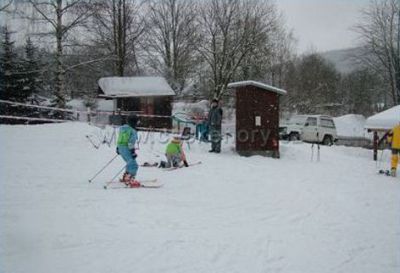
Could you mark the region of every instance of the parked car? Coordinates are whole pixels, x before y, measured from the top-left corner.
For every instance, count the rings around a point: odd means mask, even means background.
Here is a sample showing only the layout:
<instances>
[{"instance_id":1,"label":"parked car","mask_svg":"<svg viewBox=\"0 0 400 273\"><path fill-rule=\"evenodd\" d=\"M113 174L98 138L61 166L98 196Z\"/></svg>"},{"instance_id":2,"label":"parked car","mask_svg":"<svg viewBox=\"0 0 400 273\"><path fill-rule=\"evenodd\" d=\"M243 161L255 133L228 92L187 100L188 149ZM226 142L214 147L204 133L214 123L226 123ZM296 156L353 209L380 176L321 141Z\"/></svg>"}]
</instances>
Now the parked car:
<instances>
[{"instance_id":1,"label":"parked car","mask_svg":"<svg viewBox=\"0 0 400 273\"><path fill-rule=\"evenodd\" d=\"M319 143L326 145L330 145L334 144L337 140L337 134L335 125L333 120L331 116L317 115L297 115L292 117L287 124L280 127L280 133L282 139L294 140L302 140L306 142Z\"/></svg>"},{"instance_id":2,"label":"parked car","mask_svg":"<svg viewBox=\"0 0 400 273\"><path fill-rule=\"evenodd\" d=\"M289 121L280 126L280 138L286 140L294 141L296 140L300 140L302 131L303 128L308 116L306 115L296 115L292 117L291 117Z\"/></svg>"}]
</instances>

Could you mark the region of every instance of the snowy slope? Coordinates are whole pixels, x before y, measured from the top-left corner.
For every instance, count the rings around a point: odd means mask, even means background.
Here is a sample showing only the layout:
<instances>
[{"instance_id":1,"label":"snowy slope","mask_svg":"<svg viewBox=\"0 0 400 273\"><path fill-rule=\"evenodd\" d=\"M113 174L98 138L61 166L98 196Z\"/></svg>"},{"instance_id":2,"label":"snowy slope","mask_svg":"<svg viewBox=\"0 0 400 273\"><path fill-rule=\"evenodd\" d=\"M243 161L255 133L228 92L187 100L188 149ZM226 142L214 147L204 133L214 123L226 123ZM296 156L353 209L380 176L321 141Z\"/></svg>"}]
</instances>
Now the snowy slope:
<instances>
[{"instance_id":1,"label":"snowy slope","mask_svg":"<svg viewBox=\"0 0 400 273\"><path fill-rule=\"evenodd\" d=\"M166 184L161 189L137 189L103 190L102 186L122 165L121 159L116 160L107 171L91 184L86 181L114 155L114 147L103 146L98 150L94 149L84 136L96 130L86 124L68 123L55 125L17 126L0 126L0 135L2 146L0 174L1 187L0 206L0 272L26 273L45 272L69 273L108 272L280 272L297 273L351 272L355 273L400 272L400 180L376 175L371 151L358 148L334 147L321 147L321 162L310 162L310 148L309 144L283 143L281 160L259 157L246 158L237 156L232 150L232 144L224 143L223 154L209 154L207 144L192 143L186 155L190 161L202 160L203 165L167 172L154 168L141 168L139 178L158 178ZM164 149L158 135L151 135L146 144L142 139L138 161L157 160ZM388 150L383 157L388 162Z\"/></svg>"}]
</instances>

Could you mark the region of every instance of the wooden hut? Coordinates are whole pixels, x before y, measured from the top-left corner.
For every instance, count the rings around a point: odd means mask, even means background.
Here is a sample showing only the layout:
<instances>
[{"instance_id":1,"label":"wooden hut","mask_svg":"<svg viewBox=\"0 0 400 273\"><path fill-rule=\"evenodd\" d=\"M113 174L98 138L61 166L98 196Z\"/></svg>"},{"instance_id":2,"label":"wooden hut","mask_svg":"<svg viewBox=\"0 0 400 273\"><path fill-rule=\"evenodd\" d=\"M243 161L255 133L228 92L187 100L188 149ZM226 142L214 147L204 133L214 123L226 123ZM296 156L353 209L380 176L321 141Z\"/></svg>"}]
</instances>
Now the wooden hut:
<instances>
[{"instance_id":1,"label":"wooden hut","mask_svg":"<svg viewBox=\"0 0 400 273\"><path fill-rule=\"evenodd\" d=\"M105 77L98 80L98 98L111 99L114 101L114 111L117 115L111 117L111 123L120 123L124 121L123 116L118 113L129 111L138 113L141 117L141 126L155 128L171 128L172 124L171 116L172 110L172 101L175 93L163 77Z\"/></svg>"},{"instance_id":2,"label":"wooden hut","mask_svg":"<svg viewBox=\"0 0 400 273\"><path fill-rule=\"evenodd\" d=\"M286 94L287 91L255 81L243 81L228 84L228 88L235 89L236 101L236 149L239 154L245 156L258 155L271 156L279 159L279 97Z\"/></svg>"},{"instance_id":3,"label":"wooden hut","mask_svg":"<svg viewBox=\"0 0 400 273\"><path fill-rule=\"evenodd\" d=\"M365 127L368 131L373 133L373 151L374 149L373 158L376 162L378 158L378 148L382 146L386 137L388 132L396 125L400 123L400 105L396 106L372 116L367 119Z\"/></svg>"}]
</instances>

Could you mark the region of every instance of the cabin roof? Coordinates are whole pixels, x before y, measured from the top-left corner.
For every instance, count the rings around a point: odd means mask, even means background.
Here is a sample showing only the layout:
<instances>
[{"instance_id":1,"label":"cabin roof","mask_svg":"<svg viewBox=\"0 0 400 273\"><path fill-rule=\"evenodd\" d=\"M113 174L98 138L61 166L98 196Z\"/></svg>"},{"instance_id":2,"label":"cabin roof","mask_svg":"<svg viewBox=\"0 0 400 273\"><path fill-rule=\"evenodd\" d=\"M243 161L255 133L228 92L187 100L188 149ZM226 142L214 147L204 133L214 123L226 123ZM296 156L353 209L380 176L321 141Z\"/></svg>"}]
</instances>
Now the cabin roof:
<instances>
[{"instance_id":1,"label":"cabin roof","mask_svg":"<svg viewBox=\"0 0 400 273\"><path fill-rule=\"evenodd\" d=\"M286 95L287 93L288 92L284 90L267 84L255 81L249 80L247 81L242 81L230 83L228 84L228 88L237 88L247 86L255 86L262 89L269 91L274 92L281 95Z\"/></svg>"},{"instance_id":2,"label":"cabin roof","mask_svg":"<svg viewBox=\"0 0 400 273\"><path fill-rule=\"evenodd\" d=\"M161 77L103 77L98 80L99 92L100 93L99 97L112 98L135 97L162 96L173 96L176 94L172 89L167 82L165 78Z\"/></svg>"}]
</instances>

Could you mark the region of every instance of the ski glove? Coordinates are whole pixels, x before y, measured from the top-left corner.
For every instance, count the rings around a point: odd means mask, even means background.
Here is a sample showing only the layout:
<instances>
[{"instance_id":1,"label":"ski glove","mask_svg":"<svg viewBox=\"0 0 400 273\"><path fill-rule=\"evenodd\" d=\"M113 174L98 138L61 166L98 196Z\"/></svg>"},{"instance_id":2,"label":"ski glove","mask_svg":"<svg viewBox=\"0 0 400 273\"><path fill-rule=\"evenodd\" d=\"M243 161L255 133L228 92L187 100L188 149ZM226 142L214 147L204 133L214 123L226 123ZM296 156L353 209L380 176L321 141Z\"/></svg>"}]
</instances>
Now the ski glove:
<instances>
[{"instance_id":1,"label":"ski glove","mask_svg":"<svg viewBox=\"0 0 400 273\"><path fill-rule=\"evenodd\" d=\"M135 154L135 149L132 149L131 152L133 158L136 158L137 156L136 152ZM118 146L116 149L116 153L119 155L120 154L119 151Z\"/></svg>"}]
</instances>

